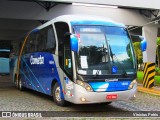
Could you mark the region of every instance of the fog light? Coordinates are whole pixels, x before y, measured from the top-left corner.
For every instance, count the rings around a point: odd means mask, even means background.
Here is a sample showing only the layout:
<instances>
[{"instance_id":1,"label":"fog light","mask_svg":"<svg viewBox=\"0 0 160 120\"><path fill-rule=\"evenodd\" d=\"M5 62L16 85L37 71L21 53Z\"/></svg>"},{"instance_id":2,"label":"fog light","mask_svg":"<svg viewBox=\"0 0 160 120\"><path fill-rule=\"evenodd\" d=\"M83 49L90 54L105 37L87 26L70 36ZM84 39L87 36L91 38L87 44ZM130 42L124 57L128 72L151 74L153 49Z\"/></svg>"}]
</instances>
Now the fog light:
<instances>
[{"instance_id":1,"label":"fog light","mask_svg":"<svg viewBox=\"0 0 160 120\"><path fill-rule=\"evenodd\" d=\"M80 98L81 101L84 102L87 100L84 98Z\"/></svg>"}]
</instances>

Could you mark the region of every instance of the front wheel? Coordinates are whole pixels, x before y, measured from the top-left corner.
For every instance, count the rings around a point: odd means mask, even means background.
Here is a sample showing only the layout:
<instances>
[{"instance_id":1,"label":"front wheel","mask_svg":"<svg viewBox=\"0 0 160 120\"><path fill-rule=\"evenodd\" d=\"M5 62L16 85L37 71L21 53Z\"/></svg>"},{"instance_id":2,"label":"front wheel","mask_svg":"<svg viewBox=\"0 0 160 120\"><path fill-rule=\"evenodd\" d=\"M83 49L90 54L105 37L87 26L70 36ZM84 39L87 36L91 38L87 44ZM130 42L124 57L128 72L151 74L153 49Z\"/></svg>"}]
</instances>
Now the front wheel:
<instances>
[{"instance_id":1,"label":"front wheel","mask_svg":"<svg viewBox=\"0 0 160 120\"><path fill-rule=\"evenodd\" d=\"M61 98L61 92L60 87L58 83L56 83L53 88L52 93L54 102L59 106L65 106L69 103L68 102L62 99Z\"/></svg>"},{"instance_id":2,"label":"front wheel","mask_svg":"<svg viewBox=\"0 0 160 120\"><path fill-rule=\"evenodd\" d=\"M99 103L102 105L109 105L113 102L106 102L104 103Z\"/></svg>"}]
</instances>

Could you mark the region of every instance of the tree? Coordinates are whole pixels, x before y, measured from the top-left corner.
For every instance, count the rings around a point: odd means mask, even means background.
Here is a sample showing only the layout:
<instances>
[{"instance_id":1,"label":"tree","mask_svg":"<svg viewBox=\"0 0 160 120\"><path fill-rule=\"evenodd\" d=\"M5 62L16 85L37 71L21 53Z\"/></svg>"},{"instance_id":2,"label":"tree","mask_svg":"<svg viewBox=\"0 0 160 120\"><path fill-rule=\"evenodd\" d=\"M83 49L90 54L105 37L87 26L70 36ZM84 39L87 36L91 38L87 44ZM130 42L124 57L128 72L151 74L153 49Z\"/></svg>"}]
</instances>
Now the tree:
<instances>
[{"instance_id":1,"label":"tree","mask_svg":"<svg viewBox=\"0 0 160 120\"><path fill-rule=\"evenodd\" d=\"M157 37L157 45L160 45L160 37Z\"/></svg>"},{"instance_id":2,"label":"tree","mask_svg":"<svg viewBox=\"0 0 160 120\"><path fill-rule=\"evenodd\" d=\"M140 44L142 43L139 42L134 42L133 44L135 52L135 53L137 60L138 64L142 64L143 62L142 52L140 48Z\"/></svg>"},{"instance_id":3,"label":"tree","mask_svg":"<svg viewBox=\"0 0 160 120\"><path fill-rule=\"evenodd\" d=\"M157 41L155 42L157 42L156 55L157 60L158 64L157 62L159 69L160 67L160 37L157 37Z\"/></svg>"}]
</instances>

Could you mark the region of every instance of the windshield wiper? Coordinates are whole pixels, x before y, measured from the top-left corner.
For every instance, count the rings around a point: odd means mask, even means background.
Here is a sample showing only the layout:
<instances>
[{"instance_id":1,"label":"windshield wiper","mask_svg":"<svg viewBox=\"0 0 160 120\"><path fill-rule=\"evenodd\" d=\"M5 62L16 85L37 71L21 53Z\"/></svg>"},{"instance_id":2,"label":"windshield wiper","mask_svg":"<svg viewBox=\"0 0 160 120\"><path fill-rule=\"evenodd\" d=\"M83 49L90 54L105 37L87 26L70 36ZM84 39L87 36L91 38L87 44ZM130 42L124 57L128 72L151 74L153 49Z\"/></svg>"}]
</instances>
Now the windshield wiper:
<instances>
[{"instance_id":1,"label":"windshield wiper","mask_svg":"<svg viewBox=\"0 0 160 120\"><path fill-rule=\"evenodd\" d=\"M113 54L113 53L110 46L109 46L112 60L113 60L113 64L114 63L114 59L115 57L119 67L123 70L123 74L122 75L123 77L127 77L128 75L123 66L120 62L115 54Z\"/></svg>"}]
</instances>

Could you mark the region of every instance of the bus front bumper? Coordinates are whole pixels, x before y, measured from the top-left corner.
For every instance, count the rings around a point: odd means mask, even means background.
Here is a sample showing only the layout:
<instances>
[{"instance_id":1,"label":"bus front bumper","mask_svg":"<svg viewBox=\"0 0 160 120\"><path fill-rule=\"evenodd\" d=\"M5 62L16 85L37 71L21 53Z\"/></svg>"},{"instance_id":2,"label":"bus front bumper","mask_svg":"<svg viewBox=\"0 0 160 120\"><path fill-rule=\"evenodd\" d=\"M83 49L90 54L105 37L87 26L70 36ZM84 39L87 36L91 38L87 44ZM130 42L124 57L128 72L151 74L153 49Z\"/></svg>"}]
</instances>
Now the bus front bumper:
<instances>
[{"instance_id":1,"label":"bus front bumper","mask_svg":"<svg viewBox=\"0 0 160 120\"><path fill-rule=\"evenodd\" d=\"M87 90L82 87L76 84L75 85L75 91L74 95L69 101L75 104L85 104L98 103L102 103L116 101L122 101L132 99L135 95L137 91L137 82L132 89L124 91L120 91L108 92L91 92L85 91Z\"/></svg>"}]
</instances>

